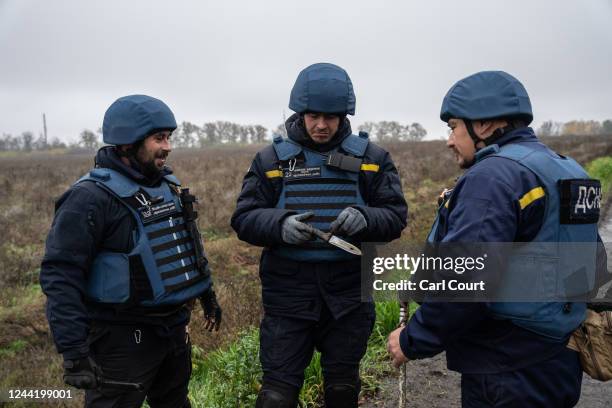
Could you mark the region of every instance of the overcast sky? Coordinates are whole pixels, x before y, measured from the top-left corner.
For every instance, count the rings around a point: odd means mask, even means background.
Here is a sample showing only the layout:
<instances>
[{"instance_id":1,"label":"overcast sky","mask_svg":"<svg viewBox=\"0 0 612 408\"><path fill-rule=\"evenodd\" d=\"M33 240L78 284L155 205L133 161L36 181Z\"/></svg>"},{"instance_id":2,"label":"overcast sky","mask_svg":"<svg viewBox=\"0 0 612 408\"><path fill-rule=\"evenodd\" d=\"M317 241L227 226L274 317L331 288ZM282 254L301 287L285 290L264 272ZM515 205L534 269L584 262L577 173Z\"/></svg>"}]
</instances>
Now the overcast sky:
<instances>
[{"instance_id":1,"label":"overcast sky","mask_svg":"<svg viewBox=\"0 0 612 408\"><path fill-rule=\"evenodd\" d=\"M442 97L455 81L479 70L502 69L518 77L526 86L534 107L537 125L545 120L604 119L612 117L612 0L529 0L499 1L483 0L457 1L359 0L160 1L144 0L66 1L0 0L0 133L42 132L42 112L47 114L49 136L74 141L83 128L100 128L105 109L119 96L136 93L148 94L164 100L173 110L178 121L190 121L199 125L207 121L224 120L274 127L292 112L287 108L289 92L300 69L315 62L332 62L346 69L353 81L357 97L356 115L352 120L355 128L364 121L395 120L405 123L421 122L433 139L445 135L445 126L438 118Z\"/></svg>"}]
</instances>

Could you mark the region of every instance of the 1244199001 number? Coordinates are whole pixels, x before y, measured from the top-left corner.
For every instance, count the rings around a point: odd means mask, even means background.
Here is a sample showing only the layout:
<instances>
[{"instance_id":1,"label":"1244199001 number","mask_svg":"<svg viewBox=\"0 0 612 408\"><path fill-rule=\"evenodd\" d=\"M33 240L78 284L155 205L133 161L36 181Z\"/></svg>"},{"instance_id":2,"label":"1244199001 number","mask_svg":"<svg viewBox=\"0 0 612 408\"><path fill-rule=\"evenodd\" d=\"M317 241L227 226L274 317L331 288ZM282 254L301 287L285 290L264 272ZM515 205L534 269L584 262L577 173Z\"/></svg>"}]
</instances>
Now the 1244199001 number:
<instances>
[{"instance_id":1,"label":"1244199001 number","mask_svg":"<svg viewBox=\"0 0 612 408\"><path fill-rule=\"evenodd\" d=\"M11 389L7 390L5 397L7 400L26 399L72 399L73 395L72 390L68 389L42 389L28 388L26 389Z\"/></svg>"}]
</instances>

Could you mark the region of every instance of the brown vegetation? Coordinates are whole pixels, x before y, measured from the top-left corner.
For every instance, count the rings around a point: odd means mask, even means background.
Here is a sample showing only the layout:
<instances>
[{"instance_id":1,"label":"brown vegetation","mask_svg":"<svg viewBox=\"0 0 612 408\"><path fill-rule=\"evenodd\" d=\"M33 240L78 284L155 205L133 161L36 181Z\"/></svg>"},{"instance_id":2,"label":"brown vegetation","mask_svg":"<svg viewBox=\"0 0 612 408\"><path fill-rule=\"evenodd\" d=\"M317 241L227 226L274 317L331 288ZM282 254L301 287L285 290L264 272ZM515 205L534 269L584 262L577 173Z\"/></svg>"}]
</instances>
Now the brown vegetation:
<instances>
[{"instance_id":1,"label":"brown vegetation","mask_svg":"<svg viewBox=\"0 0 612 408\"><path fill-rule=\"evenodd\" d=\"M11 386L62 387L60 358L55 354L44 314L44 297L38 288L38 273L44 249L44 241L53 217L54 202L78 177L86 172L93 163L92 156L28 154L0 159L0 275L0 389ZM229 222L243 178L259 145L238 148L216 147L204 150L176 151L169 157L176 174L201 200L199 224L206 240L205 245L212 265L216 288L225 311L223 327L219 334L211 334L201 330L202 314L198 307L191 325L192 341L206 351L214 349L232 340L242 328L258 323L261 311L257 266L260 250L237 240L230 227ZM460 174L442 141L386 144L398 168L405 196L409 202L409 225L402 239L423 239L434 217L436 198L442 188L450 186ZM546 140L558 152L572 156L583 164L598 156L612 155L612 138L608 136L584 136L573 138L556 137Z\"/></svg>"}]
</instances>

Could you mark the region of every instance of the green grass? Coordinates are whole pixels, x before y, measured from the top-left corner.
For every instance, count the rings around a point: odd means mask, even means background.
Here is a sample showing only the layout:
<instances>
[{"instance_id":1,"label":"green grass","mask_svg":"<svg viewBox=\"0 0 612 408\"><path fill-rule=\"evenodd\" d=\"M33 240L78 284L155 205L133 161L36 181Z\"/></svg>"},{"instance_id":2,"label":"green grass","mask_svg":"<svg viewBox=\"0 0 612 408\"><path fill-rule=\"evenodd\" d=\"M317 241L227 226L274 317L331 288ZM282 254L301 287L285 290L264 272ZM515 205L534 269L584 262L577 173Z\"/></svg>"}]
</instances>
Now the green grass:
<instances>
[{"instance_id":1,"label":"green grass","mask_svg":"<svg viewBox=\"0 0 612 408\"><path fill-rule=\"evenodd\" d=\"M259 334L257 329L253 328L241 333L238 340L226 348L206 355L195 345L193 349L193 370L190 386L190 397L193 407L229 408L254 406L262 375L258 352L259 346ZM361 365L362 391L371 394L375 392L380 378L392 370L386 350L387 335L398 326L399 308L398 302L378 302L376 306L377 318L373 332L369 340L368 349ZM303 408L320 406L323 390L323 379L319 353L315 352L312 361L305 371L305 382L300 394L300 404ZM414 312L416 305L411 303L410 312Z\"/></svg>"},{"instance_id":2,"label":"green grass","mask_svg":"<svg viewBox=\"0 0 612 408\"><path fill-rule=\"evenodd\" d=\"M193 346L193 370L190 385L190 395L193 407L212 407L216 408L229 407L246 407L254 406L257 393L260 386L261 369L259 361L258 349L259 347L258 330L252 329L240 333L238 340L225 349L216 351L206 355L197 347Z\"/></svg>"},{"instance_id":3,"label":"green grass","mask_svg":"<svg viewBox=\"0 0 612 408\"><path fill-rule=\"evenodd\" d=\"M24 340L20 339L12 342L7 346L3 348L0 348L0 357L12 357L22 350L25 349L28 344L28 342Z\"/></svg>"},{"instance_id":4,"label":"green grass","mask_svg":"<svg viewBox=\"0 0 612 408\"><path fill-rule=\"evenodd\" d=\"M587 165L586 169L590 176L600 180L602 185L603 193L609 192L612 186L612 156L608 156L606 157L602 157L594 160Z\"/></svg>"}]
</instances>

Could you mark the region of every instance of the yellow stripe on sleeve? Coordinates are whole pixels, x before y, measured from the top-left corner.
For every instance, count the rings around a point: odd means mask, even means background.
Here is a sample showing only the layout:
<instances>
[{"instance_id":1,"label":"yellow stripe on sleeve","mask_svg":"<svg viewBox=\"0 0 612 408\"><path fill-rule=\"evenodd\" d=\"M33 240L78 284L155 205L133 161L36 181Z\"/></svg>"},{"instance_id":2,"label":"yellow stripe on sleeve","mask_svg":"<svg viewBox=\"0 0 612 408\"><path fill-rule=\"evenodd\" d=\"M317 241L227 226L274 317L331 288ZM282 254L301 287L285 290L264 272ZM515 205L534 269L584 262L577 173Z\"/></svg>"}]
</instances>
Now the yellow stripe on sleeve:
<instances>
[{"instance_id":1,"label":"yellow stripe on sleeve","mask_svg":"<svg viewBox=\"0 0 612 408\"><path fill-rule=\"evenodd\" d=\"M362 164L361 166L361 170L364 171L378 172L379 170L379 165L375 164Z\"/></svg>"},{"instance_id":2,"label":"yellow stripe on sleeve","mask_svg":"<svg viewBox=\"0 0 612 408\"><path fill-rule=\"evenodd\" d=\"M522 210L523 209L533 202L545 196L545 192L543 188L541 187L536 187L531 190L525 194L523 196L519 201L521 209Z\"/></svg>"},{"instance_id":3,"label":"yellow stripe on sleeve","mask_svg":"<svg viewBox=\"0 0 612 408\"><path fill-rule=\"evenodd\" d=\"M271 178L282 177L283 173L279 170L271 170L266 172L265 173L265 174L267 178Z\"/></svg>"}]
</instances>

